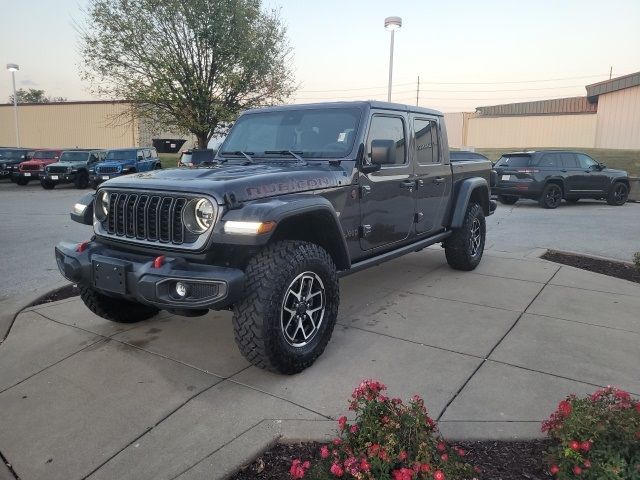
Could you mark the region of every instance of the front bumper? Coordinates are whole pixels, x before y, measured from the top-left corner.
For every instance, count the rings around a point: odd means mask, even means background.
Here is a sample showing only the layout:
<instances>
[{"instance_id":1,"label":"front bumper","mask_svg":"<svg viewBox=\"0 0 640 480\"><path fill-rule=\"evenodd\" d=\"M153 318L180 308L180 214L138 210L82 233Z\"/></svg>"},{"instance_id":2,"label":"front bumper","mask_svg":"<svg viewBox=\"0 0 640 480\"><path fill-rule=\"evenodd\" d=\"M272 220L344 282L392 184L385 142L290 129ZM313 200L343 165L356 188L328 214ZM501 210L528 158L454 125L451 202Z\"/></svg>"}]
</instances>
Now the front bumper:
<instances>
[{"instance_id":1,"label":"front bumper","mask_svg":"<svg viewBox=\"0 0 640 480\"><path fill-rule=\"evenodd\" d=\"M12 176L13 176L14 179L23 178L30 180L39 180L43 172L38 170L34 170L32 171L20 171L14 172Z\"/></svg>"},{"instance_id":2,"label":"front bumper","mask_svg":"<svg viewBox=\"0 0 640 480\"><path fill-rule=\"evenodd\" d=\"M61 242L55 248L55 254L58 267L63 276L72 282L87 286L107 295L136 301L163 309L187 310L222 309L235 302L243 295L245 274L239 269L206 265L189 262L180 257L166 257L163 265L159 268L154 268L154 257L133 254L109 248L95 242L90 242L82 252L78 252L76 244ZM177 280L187 284L188 288L186 297L180 299L174 290Z\"/></svg>"},{"instance_id":3,"label":"front bumper","mask_svg":"<svg viewBox=\"0 0 640 480\"><path fill-rule=\"evenodd\" d=\"M90 183L94 185L98 185L107 180L121 176L124 173L113 173L105 174L91 173L89 176Z\"/></svg>"},{"instance_id":4,"label":"front bumper","mask_svg":"<svg viewBox=\"0 0 640 480\"><path fill-rule=\"evenodd\" d=\"M67 183L74 183L77 177L77 172L69 172L67 173L46 173L40 176L41 180L47 181L58 184Z\"/></svg>"}]
</instances>

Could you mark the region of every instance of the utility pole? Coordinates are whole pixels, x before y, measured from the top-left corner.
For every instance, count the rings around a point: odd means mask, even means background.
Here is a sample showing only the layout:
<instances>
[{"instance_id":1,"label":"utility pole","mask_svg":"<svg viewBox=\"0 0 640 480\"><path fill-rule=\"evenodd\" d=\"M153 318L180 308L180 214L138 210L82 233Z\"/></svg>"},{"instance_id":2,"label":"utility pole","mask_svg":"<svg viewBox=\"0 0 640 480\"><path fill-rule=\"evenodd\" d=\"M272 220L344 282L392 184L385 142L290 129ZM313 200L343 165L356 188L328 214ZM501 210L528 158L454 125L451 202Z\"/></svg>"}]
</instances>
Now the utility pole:
<instances>
[{"instance_id":1,"label":"utility pole","mask_svg":"<svg viewBox=\"0 0 640 480\"><path fill-rule=\"evenodd\" d=\"M610 74L609 78L611 81L612 75L612 65L610 68Z\"/></svg>"},{"instance_id":2,"label":"utility pole","mask_svg":"<svg viewBox=\"0 0 640 480\"><path fill-rule=\"evenodd\" d=\"M419 106L419 99L420 83L420 79L418 75L417 79L417 83L416 98L416 106Z\"/></svg>"}]
</instances>

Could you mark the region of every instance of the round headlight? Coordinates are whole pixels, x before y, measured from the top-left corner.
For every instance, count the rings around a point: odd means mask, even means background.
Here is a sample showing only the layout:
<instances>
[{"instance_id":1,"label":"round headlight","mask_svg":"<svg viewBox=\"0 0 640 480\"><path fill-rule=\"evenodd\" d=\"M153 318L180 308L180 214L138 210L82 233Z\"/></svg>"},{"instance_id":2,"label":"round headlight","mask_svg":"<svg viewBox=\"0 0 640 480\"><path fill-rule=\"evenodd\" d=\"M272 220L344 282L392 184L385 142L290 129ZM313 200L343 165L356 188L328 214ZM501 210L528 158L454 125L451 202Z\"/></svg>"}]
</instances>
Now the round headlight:
<instances>
[{"instance_id":1,"label":"round headlight","mask_svg":"<svg viewBox=\"0 0 640 480\"><path fill-rule=\"evenodd\" d=\"M215 212L212 203L206 199L191 199L185 206L183 213L183 221L187 229L191 232L197 234L201 234L205 232L213 225L215 218Z\"/></svg>"},{"instance_id":2,"label":"round headlight","mask_svg":"<svg viewBox=\"0 0 640 480\"><path fill-rule=\"evenodd\" d=\"M109 211L109 195L106 191L102 190L96 195L94 207L94 212L96 219L102 222L107 218Z\"/></svg>"}]
</instances>

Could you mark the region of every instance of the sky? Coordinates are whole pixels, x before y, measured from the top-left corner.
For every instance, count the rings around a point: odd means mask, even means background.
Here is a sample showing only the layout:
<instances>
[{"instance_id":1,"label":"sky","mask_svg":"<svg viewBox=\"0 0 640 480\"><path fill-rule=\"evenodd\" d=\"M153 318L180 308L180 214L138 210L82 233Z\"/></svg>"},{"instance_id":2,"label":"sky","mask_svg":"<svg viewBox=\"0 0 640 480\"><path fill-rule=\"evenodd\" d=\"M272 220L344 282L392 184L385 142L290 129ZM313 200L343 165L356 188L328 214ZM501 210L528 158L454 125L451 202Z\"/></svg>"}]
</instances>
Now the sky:
<instances>
[{"instance_id":1,"label":"sky","mask_svg":"<svg viewBox=\"0 0 640 480\"><path fill-rule=\"evenodd\" d=\"M415 104L418 75L420 79L419 104L447 112L474 110L477 106L571 96L585 95L584 85L607 79L612 66L614 77L640 70L640 0L447 0L262 0L266 8L277 8L288 30L289 43L293 49L292 63L299 89L291 100L296 103L330 100L387 99L390 33L384 29L384 17L402 16L403 26L395 35L392 101ZM3 22L0 44L0 63L18 63L21 69L16 75L17 87L44 89L48 95L65 97L71 100L85 100L93 98L78 74L79 57L76 24L82 24L84 0L0 0ZM11 93L11 75L5 70L0 76L0 102L7 102Z\"/></svg>"}]
</instances>

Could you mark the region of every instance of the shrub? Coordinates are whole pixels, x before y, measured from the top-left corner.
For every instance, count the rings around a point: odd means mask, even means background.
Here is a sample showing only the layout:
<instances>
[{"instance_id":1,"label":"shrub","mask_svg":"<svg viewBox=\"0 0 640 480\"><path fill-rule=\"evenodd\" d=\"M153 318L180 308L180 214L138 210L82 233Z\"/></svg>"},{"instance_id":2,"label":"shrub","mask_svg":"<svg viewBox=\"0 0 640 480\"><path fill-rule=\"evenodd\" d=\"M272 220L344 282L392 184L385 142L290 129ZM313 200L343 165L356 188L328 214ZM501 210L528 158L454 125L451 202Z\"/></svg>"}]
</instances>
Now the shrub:
<instances>
[{"instance_id":1,"label":"shrub","mask_svg":"<svg viewBox=\"0 0 640 480\"><path fill-rule=\"evenodd\" d=\"M627 392L611 387L606 387L585 398L581 398L571 395L559 403L558 408L542 426L542 430L554 441L549 451L549 471L559 479L613 479L640 480L640 403L632 398Z\"/></svg>"},{"instance_id":2,"label":"shrub","mask_svg":"<svg viewBox=\"0 0 640 480\"><path fill-rule=\"evenodd\" d=\"M474 478L475 470L463 460L465 452L460 448L447 444L439 434L435 423L428 415L422 399L415 395L406 405L399 398L390 398L384 395L385 385L373 380L365 380L354 390L349 408L355 413L355 421L350 424L344 415L338 421L338 436L330 443L321 447L320 452L321 459L314 465L294 459L290 472L293 479L308 478L318 480L342 478L364 480L408 480L431 479L439 480L468 479Z\"/></svg>"},{"instance_id":3,"label":"shrub","mask_svg":"<svg viewBox=\"0 0 640 480\"><path fill-rule=\"evenodd\" d=\"M636 268L640 269L640 251L636 252L635 252L633 257L633 261L636 267Z\"/></svg>"}]
</instances>

